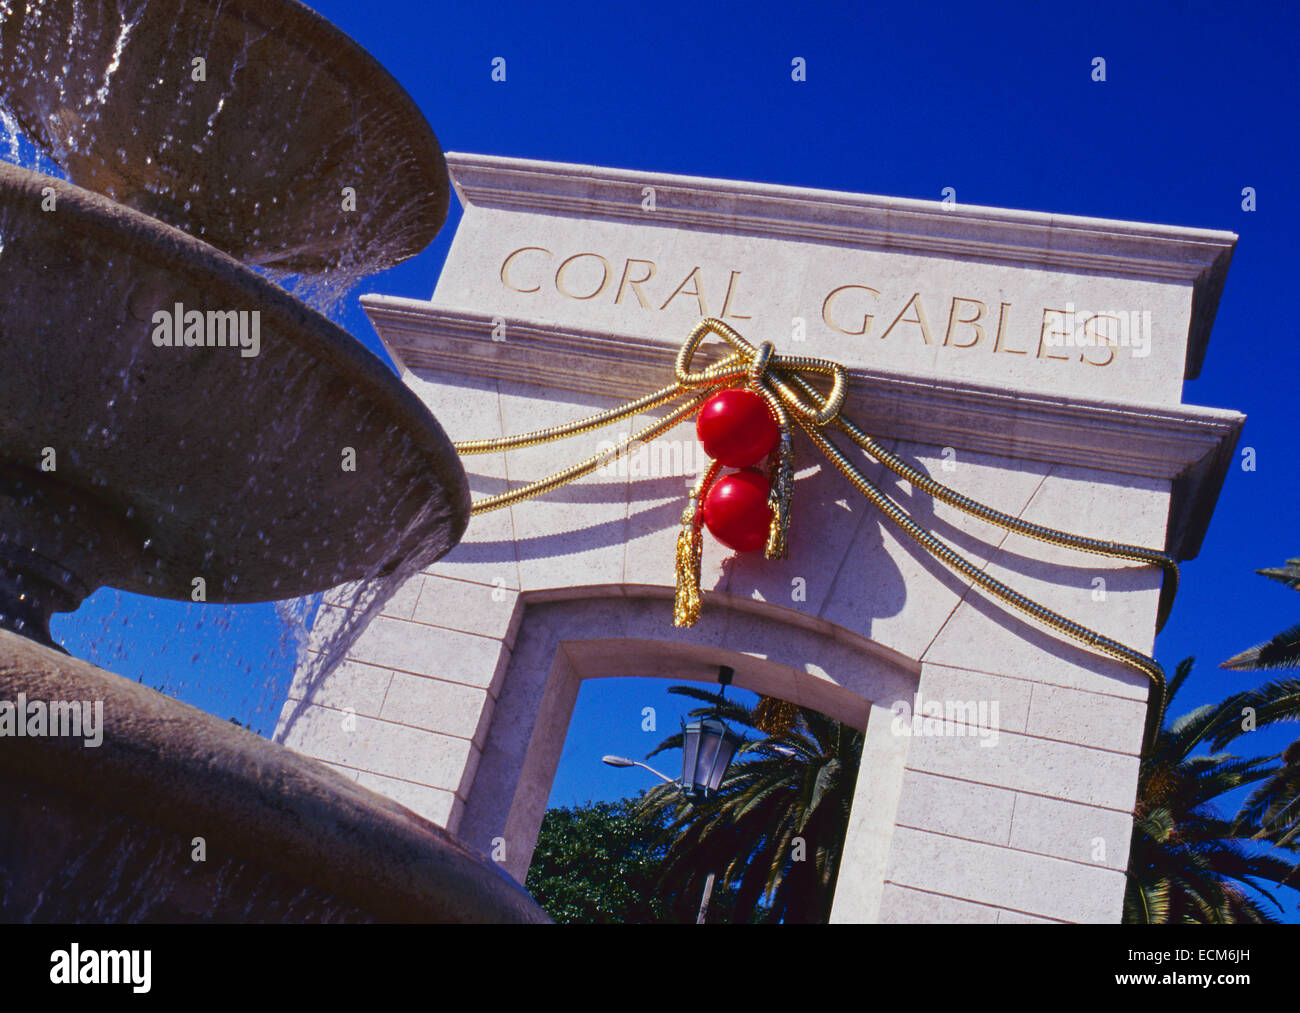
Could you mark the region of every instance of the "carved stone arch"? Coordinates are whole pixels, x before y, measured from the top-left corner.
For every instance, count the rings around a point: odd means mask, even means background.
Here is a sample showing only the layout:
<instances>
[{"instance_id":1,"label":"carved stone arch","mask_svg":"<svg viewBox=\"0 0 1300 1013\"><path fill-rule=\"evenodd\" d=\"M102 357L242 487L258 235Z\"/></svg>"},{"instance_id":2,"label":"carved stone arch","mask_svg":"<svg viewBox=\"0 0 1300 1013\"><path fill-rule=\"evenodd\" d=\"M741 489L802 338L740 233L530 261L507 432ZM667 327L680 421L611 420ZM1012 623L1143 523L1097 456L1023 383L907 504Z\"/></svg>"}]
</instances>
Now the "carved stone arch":
<instances>
[{"instance_id":1,"label":"carved stone arch","mask_svg":"<svg viewBox=\"0 0 1300 1013\"><path fill-rule=\"evenodd\" d=\"M494 840L505 840L504 868L521 882L526 875L581 682L586 679L625 676L655 677L680 681L715 682L719 664L734 668L734 685L811 708L864 730L874 714L877 726L870 729L876 739L895 702L914 699L921 665L890 657L859 637L805 628L787 621L785 609L738 610L718 603L698 626L683 631L670 626L670 604L664 598L614 593L593 597L521 596L518 632L495 705L483 749L456 832L468 844L488 853ZM865 806L879 823L869 829L875 839L887 843L894 820L889 799L898 800L907 740L902 738L891 752L895 761L887 768L873 767L859 783L857 806ZM857 856L846 865L858 870Z\"/></svg>"}]
</instances>

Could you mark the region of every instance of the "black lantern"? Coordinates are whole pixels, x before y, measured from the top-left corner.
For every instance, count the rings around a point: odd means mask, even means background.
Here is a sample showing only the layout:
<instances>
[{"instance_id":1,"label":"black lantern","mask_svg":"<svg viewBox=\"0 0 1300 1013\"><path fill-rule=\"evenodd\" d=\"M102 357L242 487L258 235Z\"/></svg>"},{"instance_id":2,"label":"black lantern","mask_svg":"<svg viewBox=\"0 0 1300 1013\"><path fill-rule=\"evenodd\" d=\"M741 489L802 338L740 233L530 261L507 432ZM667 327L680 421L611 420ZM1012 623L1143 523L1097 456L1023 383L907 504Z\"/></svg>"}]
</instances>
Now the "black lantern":
<instances>
[{"instance_id":1,"label":"black lantern","mask_svg":"<svg viewBox=\"0 0 1300 1013\"><path fill-rule=\"evenodd\" d=\"M683 774L681 784L683 794L690 802L702 802L716 795L726 771L743 738L732 730L718 716L711 715L682 723L683 741ZM720 666L719 682L725 689L735 672L726 666Z\"/></svg>"}]
</instances>

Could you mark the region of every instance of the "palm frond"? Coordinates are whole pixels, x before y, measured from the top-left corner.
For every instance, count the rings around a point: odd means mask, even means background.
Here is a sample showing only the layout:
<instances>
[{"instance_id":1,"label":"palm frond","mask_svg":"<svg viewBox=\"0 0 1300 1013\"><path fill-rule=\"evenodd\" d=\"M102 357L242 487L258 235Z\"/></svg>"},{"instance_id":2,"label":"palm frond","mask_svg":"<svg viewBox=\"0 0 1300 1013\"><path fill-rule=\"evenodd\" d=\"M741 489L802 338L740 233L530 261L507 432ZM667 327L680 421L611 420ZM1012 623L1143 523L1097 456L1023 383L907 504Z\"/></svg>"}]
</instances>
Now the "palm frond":
<instances>
[{"instance_id":1,"label":"palm frond","mask_svg":"<svg viewBox=\"0 0 1300 1013\"><path fill-rule=\"evenodd\" d=\"M1216 704L1206 704L1167 722L1141 763L1124 906L1124 921L1134 923L1218 923L1275 921L1265 905L1278 906L1272 888L1297 878L1297 862L1286 848L1269 849L1264 840L1290 840L1290 824L1268 839L1268 815L1278 813L1291 797L1281 780L1290 766L1277 764L1278 757L1240 757L1217 751L1240 734L1244 706L1254 706L1262 715L1278 720L1294 718L1300 698L1300 684L1293 681L1235 694ZM1234 818L1225 818L1216 805L1226 793L1254 784L1255 788ZM1185 683L1191 672L1191 659L1179 665L1170 684L1171 696Z\"/></svg>"},{"instance_id":2,"label":"palm frond","mask_svg":"<svg viewBox=\"0 0 1300 1013\"><path fill-rule=\"evenodd\" d=\"M664 889L695 891L710 870L717 875L717 889L733 895L735 920L751 919L764 899L774 909L769 917L782 921L824 920L829 913L862 745L863 733L819 713L795 706L777 730L764 735L758 726L771 721L776 703L750 709L709 690L688 686L673 686L668 691L706 704L691 714L715 713L729 722L760 734L741 745L714 799L688 805L672 785L663 784L646 793L639 808L647 819L663 819L668 850L663 869ZM682 746L681 734L668 735L650 755ZM805 840L796 860L795 841Z\"/></svg>"},{"instance_id":3,"label":"palm frond","mask_svg":"<svg viewBox=\"0 0 1300 1013\"><path fill-rule=\"evenodd\" d=\"M1167 682L1165 701L1167 707L1171 703L1193 670L1195 659L1193 655L1179 661L1174 672Z\"/></svg>"},{"instance_id":4,"label":"palm frond","mask_svg":"<svg viewBox=\"0 0 1300 1013\"><path fill-rule=\"evenodd\" d=\"M1284 669L1300 667L1300 623L1277 634L1269 640L1236 655L1220 663L1220 668L1235 670L1253 670Z\"/></svg>"},{"instance_id":5,"label":"palm frond","mask_svg":"<svg viewBox=\"0 0 1300 1013\"><path fill-rule=\"evenodd\" d=\"M1238 709L1231 721L1225 720L1216 732L1212 742L1212 748L1219 749L1240 735L1259 727L1283 722L1300 721L1300 678L1283 678L1267 682L1255 689L1238 694L1232 698ZM1252 721L1245 722L1246 708L1250 709Z\"/></svg>"},{"instance_id":6,"label":"palm frond","mask_svg":"<svg viewBox=\"0 0 1300 1013\"><path fill-rule=\"evenodd\" d=\"M1292 589L1300 591L1300 559L1289 559L1283 567L1266 568L1255 570L1257 574L1282 582Z\"/></svg>"}]
</instances>

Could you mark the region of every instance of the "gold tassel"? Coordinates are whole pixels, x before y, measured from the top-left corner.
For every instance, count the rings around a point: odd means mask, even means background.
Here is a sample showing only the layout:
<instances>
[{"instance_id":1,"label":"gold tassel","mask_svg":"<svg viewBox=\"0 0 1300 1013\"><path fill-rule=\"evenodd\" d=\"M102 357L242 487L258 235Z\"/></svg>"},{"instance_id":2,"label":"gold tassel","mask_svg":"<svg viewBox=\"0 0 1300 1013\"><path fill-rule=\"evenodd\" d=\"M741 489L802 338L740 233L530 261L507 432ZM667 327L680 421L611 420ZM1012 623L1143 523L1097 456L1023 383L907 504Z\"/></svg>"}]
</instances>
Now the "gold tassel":
<instances>
[{"instance_id":1,"label":"gold tassel","mask_svg":"<svg viewBox=\"0 0 1300 1013\"><path fill-rule=\"evenodd\" d=\"M793 457L791 440L788 428L783 426L776 459L771 467L769 500L768 504L773 512L765 552L766 559L782 559L788 556L788 535L793 487Z\"/></svg>"},{"instance_id":2,"label":"gold tassel","mask_svg":"<svg viewBox=\"0 0 1300 1013\"><path fill-rule=\"evenodd\" d=\"M694 517L684 519L683 528L678 537L676 555L676 587L673 616L673 625L677 627L691 627L698 621L701 611L701 591L700 587L703 532L695 525Z\"/></svg>"},{"instance_id":3,"label":"gold tassel","mask_svg":"<svg viewBox=\"0 0 1300 1013\"><path fill-rule=\"evenodd\" d=\"M774 697L763 696L755 708L756 728L768 735L781 735L791 731L797 718L797 705Z\"/></svg>"},{"instance_id":4,"label":"gold tassel","mask_svg":"<svg viewBox=\"0 0 1300 1013\"><path fill-rule=\"evenodd\" d=\"M682 530L679 534L676 551L676 584L673 625L679 627L691 627L698 621L702 609L701 568L703 546L702 527L702 504L709 489L719 473L721 465L716 460L711 462L689 495L688 503L682 514Z\"/></svg>"}]
</instances>

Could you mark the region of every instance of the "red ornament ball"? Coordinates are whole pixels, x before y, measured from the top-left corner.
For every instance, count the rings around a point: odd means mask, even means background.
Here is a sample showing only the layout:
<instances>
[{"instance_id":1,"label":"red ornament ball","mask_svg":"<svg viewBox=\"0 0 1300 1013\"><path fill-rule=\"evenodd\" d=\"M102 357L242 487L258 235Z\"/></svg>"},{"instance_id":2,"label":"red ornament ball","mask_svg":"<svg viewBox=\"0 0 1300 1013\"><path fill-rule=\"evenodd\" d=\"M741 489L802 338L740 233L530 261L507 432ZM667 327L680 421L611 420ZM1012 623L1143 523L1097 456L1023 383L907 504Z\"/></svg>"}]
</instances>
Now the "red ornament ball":
<instances>
[{"instance_id":1,"label":"red ornament ball","mask_svg":"<svg viewBox=\"0 0 1300 1013\"><path fill-rule=\"evenodd\" d=\"M703 506L704 524L717 540L737 552L748 552L762 549L766 544L772 512L767 502L769 491L769 480L761 471L751 468L726 475L715 482L707 493Z\"/></svg>"},{"instance_id":2,"label":"red ornament ball","mask_svg":"<svg viewBox=\"0 0 1300 1013\"><path fill-rule=\"evenodd\" d=\"M767 404L761 396L747 389L736 388L721 391L709 398L700 410L697 420L697 435L707 455L728 467L743 468L755 465L775 449L780 437L780 430Z\"/></svg>"}]
</instances>

